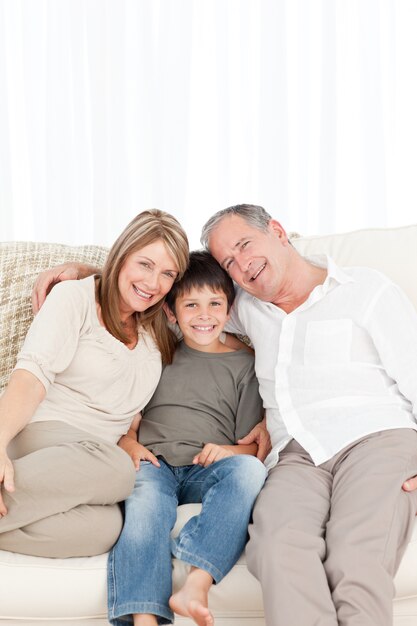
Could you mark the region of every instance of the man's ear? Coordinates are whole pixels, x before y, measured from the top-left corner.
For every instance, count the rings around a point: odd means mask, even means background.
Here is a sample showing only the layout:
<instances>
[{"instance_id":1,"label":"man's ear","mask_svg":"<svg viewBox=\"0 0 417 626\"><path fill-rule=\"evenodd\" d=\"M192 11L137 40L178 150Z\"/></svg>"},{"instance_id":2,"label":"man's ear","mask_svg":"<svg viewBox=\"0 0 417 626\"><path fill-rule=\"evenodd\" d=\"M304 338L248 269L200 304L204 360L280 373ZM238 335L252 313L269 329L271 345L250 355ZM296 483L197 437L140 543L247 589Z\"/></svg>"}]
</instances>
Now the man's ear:
<instances>
[{"instance_id":1,"label":"man's ear","mask_svg":"<svg viewBox=\"0 0 417 626\"><path fill-rule=\"evenodd\" d=\"M163 309L170 323L174 324L178 321L177 320L174 314L166 302L163 305Z\"/></svg>"},{"instance_id":2,"label":"man's ear","mask_svg":"<svg viewBox=\"0 0 417 626\"><path fill-rule=\"evenodd\" d=\"M285 230L282 226L277 220L271 219L268 225L272 232L276 234L283 242L288 242L288 237Z\"/></svg>"}]
</instances>

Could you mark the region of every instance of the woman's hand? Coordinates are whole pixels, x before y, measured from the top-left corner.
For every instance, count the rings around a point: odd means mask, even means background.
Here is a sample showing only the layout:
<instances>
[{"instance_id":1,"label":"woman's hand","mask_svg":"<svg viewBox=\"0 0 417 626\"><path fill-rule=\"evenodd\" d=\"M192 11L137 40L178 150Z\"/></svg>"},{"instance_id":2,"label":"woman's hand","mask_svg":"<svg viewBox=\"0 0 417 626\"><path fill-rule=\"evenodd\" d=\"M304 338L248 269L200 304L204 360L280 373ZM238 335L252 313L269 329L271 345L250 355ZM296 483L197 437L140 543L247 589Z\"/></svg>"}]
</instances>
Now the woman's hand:
<instances>
[{"instance_id":1,"label":"woman's hand","mask_svg":"<svg viewBox=\"0 0 417 626\"><path fill-rule=\"evenodd\" d=\"M263 462L268 454L272 449L270 437L269 433L266 427L266 418L265 418L260 422L242 439L238 440L238 444L243 444L245 445L253 443L257 443L258 447L257 458Z\"/></svg>"},{"instance_id":2,"label":"woman's hand","mask_svg":"<svg viewBox=\"0 0 417 626\"><path fill-rule=\"evenodd\" d=\"M198 464L204 467L206 467L215 462L227 457L233 456L234 454L232 451L225 448L220 445L212 443L204 444L202 451L193 458L193 464Z\"/></svg>"},{"instance_id":3,"label":"woman's hand","mask_svg":"<svg viewBox=\"0 0 417 626\"><path fill-rule=\"evenodd\" d=\"M15 490L14 481L14 471L12 463L5 451L1 451L0 454L0 518L7 514L7 509L5 505L2 497L1 492L3 488L8 492L12 492Z\"/></svg>"},{"instance_id":4,"label":"woman's hand","mask_svg":"<svg viewBox=\"0 0 417 626\"><path fill-rule=\"evenodd\" d=\"M409 492L413 491L417 489L417 476L415 476L408 479L404 482L402 486L403 490Z\"/></svg>"},{"instance_id":5,"label":"woman's hand","mask_svg":"<svg viewBox=\"0 0 417 626\"><path fill-rule=\"evenodd\" d=\"M9 382L4 392L0 397L0 517L8 513L1 494L2 488L11 493L15 490L13 465L6 451L9 444L12 440L27 424L46 394L45 388L38 378L30 372L23 369L17 369L11 374Z\"/></svg>"},{"instance_id":6,"label":"woman's hand","mask_svg":"<svg viewBox=\"0 0 417 626\"><path fill-rule=\"evenodd\" d=\"M157 467L160 467L160 464L157 458L144 446L137 441L126 435L119 440L118 445L131 457L134 464L136 470L140 470L140 461L143 460L149 461Z\"/></svg>"}]
</instances>

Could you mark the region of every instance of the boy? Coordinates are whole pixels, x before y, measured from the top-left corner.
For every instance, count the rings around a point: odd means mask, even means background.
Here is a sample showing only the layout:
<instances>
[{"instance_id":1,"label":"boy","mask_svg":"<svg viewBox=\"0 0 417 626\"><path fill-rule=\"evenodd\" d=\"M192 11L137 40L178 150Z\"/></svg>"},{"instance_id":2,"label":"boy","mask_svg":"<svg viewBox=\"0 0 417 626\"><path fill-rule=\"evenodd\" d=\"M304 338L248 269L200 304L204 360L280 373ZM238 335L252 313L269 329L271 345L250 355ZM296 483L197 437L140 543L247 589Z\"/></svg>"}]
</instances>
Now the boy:
<instances>
[{"instance_id":1,"label":"boy","mask_svg":"<svg viewBox=\"0 0 417 626\"><path fill-rule=\"evenodd\" d=\"M135 626L150 626L173 621L173 612L190 617L201 626L211 626L214 622L208 607L208 592L213 582L218 583L237 561L245 545L252 507L266 477L265 466L255 457L257 444L235 445L236 441L247 433L261 418L262 407L253 365L253 356L245 350L233 350L219 341L234 298L233 282L208 252L191 252L189 269L167 296L165 306L168 319L179 326L183 337L177 348L172 364L164 368L160 382L152 400L119 444L130 454L138 470L134 492L126 502L124 529L109 558L109 617L112 624L122 625L132 613ZM202 511L185 525L177 539L171 541L170 534L176 520L177 504L202 502ZM190 564L191 570L183 588L172 596L171 561L172 554ZM140 420L139 443L136 436Z\"/></svg>"}]
</instances>

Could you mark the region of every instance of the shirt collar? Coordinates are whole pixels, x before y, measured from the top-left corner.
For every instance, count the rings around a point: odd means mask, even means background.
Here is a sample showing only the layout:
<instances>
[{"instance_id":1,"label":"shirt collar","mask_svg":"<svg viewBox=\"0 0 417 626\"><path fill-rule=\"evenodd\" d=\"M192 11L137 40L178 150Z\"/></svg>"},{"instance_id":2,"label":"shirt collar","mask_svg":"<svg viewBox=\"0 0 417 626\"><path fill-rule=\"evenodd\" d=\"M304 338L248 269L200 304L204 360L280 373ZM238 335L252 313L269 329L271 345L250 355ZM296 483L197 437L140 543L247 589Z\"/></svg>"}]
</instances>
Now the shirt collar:
<instances>
[{"instance_id":1,"label":"shirt collar","mask_svg":"<svg viewBox=\"0 0 417 626\"><path fill-rule=\"evenodd\" d=\"M335 281L340 284L343 284L351 282L355 282L353 277L336 264L333 258L326 254L321 255L317 255L305 257L306 260L316 266L327 269L327 276L323 284L323 288L329 287L331 283Z\"/></svg>"}]
</instances>

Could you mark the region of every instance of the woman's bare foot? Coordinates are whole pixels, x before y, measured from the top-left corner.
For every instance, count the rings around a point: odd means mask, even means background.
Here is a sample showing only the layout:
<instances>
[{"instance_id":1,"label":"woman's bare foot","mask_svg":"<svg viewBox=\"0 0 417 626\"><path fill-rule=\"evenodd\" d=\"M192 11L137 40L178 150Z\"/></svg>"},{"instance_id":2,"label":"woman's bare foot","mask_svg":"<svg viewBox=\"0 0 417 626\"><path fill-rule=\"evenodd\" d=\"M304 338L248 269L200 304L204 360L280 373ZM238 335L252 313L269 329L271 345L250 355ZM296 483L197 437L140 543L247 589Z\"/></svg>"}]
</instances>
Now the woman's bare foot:
<instances>
[{"instance_id":1,"label":"woman's bare foot","mask_svg":"<svg viewBox=\"0 0 417 626\"><path fill-rule=\"evenodd\" d=\"M214 626L214 619L212 614L208 608L208 592L213 582L212 577L206 572L200 569L193 567L190 572L184 585L178 592L172 595L169 601L169 605L174 612L180 615L191 618L199 626Z\"/></svg>"}]
</instances>

